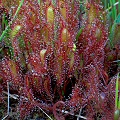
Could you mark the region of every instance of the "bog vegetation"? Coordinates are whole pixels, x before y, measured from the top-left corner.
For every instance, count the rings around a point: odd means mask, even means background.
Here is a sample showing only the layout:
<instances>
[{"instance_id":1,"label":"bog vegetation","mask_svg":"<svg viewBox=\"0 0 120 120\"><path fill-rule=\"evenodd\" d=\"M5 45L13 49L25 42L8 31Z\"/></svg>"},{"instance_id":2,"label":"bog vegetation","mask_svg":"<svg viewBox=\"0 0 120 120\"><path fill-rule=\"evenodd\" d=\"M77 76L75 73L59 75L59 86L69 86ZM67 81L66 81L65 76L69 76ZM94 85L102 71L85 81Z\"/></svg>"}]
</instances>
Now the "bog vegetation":
<instances>
[{"instance_id":1,"label":"bog vegetation","mask_svg":"<svg viewBox=\"0 0 120 120\"><path fill-rule=\"evenodd\" d=\"M15 120L37 119L44 120L48 119L55 120L85 120L83 119L92 120L118 120L120 113L120 99L119 95L120 85L120 78L119 74L120 68L120 0L0 0L0 120L10 119Z\"/></svg>"}]
</instances>

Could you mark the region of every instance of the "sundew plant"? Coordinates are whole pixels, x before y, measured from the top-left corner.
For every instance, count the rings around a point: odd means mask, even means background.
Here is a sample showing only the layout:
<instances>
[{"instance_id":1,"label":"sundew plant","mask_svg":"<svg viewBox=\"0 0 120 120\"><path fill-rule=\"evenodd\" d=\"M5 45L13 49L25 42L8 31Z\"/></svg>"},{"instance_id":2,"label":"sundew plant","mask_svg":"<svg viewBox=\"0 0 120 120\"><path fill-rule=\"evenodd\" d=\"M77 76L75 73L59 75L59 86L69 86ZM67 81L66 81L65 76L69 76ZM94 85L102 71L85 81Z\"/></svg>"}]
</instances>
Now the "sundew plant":
<instances>
[{"instance_id":1,"label":"sundew plant","mask_svg":"<svg viewBox=\"0 0 120 120\"><path fill-rule=\"evenodd\" d=\"M119 71L120 73L120 0L0 0L0 119L5 120L79 120L119 120L120 118L120 76Z\"/></svg>"}]
</instances>

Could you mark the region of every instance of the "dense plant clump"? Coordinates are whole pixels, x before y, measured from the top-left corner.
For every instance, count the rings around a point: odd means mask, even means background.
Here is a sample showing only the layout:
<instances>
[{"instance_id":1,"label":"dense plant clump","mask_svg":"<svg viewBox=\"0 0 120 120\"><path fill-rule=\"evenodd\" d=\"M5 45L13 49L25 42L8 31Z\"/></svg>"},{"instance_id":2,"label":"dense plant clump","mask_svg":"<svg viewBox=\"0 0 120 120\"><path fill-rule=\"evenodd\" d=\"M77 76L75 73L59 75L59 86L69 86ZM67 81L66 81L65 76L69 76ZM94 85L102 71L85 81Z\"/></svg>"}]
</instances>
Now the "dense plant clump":
<instances>
[{"instance_id":1,"label":"dense plant clump","mask_svg":"<svg viewBox=\"0 0 120 120\"><path fill-rule=\"evenodd\" d=\"M110 27L103 8L100 4L99 0L96 1L92 0L82 3L78 0L41 0L24 0L24 1L16 17L16 12L17 8L20 3L20 0L12 1L10 5L8 1L0 0L0 35L2 36L3 31L6 30L6 26L9 26L3 38L0 39L0 103L5 102L3 97L8 88L9 83L9 89L11 94L15 94L19 96L18 98L19 106L18 104L19 119L24 120L26 116L30 115L35 108L44 110L49 116L53 114L55 119L60 120L68 120L70 114L73 119L78 119L73 115L79 114L80 109L81 111L80 116L83 116L83 119L92 120L114 120L115 102L115 90L116 76L119 71L120 66L116 61L120 59L120 37L118 35L111 49L109 39L109 31ZM82 14L81 7L81 3L84 7L84 14ZM11 11L11 6L13 7Z\"/></svg>"}]
</instances>

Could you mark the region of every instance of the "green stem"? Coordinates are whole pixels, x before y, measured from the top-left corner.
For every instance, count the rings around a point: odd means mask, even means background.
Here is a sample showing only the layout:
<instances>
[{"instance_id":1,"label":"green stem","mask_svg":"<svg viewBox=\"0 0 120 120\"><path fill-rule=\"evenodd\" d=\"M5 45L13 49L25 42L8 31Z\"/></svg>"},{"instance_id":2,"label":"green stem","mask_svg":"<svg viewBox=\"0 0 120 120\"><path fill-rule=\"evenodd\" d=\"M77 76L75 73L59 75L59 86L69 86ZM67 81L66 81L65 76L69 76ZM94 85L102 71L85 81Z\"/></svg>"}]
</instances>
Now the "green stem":
<instances>
[{"instance_id":1,"label":"green stem","mask_svg":"<svg viewBox=\"0 0 120 120\"><path fill-rule=\"evenodd\" d=\"M110 4L106 10L105 11L105 12L109 12L109 10L110 10L114 7L118 5L120 6L120 2L117 2L112 5L112 0L110 0ZM120 0L119 0L119 1L120 1Z\"/></svg>"},{"instance_id":2,"label":"green stem","mask_svg":"<svg viewBox=\"0 0 120 120\"><path fill-rule=\"evenodd\" d=\"M118 95L119 89L118 91L119 87L119 73L117 76L116 84L116 88L115 101L115 108L118 108L118 101L119 103L118 99Z\"/></svg>"},{"instance_id":3,"label":"green stem","mask_svg":"<svg viewBox=\"0 0 120 120\"><path fill-rule=\"evenodd\" d=\"M21 1L17 9L11 22L10 22L2 33L2 35L0 37L0 43L3 39L3 38L7 32L7 30L8 30L10 26L16 18L17 14L18 16L18 12L19 12L21 7L22 7L24 0L21 0Z\"/></svg>"},{"instance_id":4,"label":"green stem","mask_svg":"<svg viewBox=\"0 0 120 120\"><path fill-rule=\"evenodd\" d=\"M118 7L118 11L120 14L120 0L118 0L118 4L119 2Z\"/></svg>"}]
</instances>

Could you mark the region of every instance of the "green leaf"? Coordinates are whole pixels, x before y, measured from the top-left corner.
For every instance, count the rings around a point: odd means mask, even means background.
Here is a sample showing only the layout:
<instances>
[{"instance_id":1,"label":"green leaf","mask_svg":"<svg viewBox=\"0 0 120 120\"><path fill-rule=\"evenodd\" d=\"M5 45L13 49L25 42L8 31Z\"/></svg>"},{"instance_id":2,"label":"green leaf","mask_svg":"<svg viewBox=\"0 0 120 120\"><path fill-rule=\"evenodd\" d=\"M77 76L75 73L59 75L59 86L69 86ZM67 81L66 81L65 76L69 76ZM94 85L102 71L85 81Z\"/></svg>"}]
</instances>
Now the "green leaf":
<instances>
[{"instance_id":1,"label":"green leaf","mask_svg":"<svg viewBox=\"0 0 120 120\"><path fill-rule=\"evenodd\" d=\"M118 72L116 83L116 88L115 101L115 107L116 109L120 109L120 101L119 96L120 84L120 74Z\"/></svg>"},{"instance_id":2,"label":"green leaf","mask_svg":"<svg viewBox=\"0 0 120 120\"><path fill-rule=\"evenodd\" d=\"M12 31L11 32L11 39L12 39L16 36L19 31L20 31L21 27L20 25L16 25Z\"/></svg>"},{"instance_id":3,"label":"green leaf","mask_svg":"<svg viewBox=\"0 0 120 120\"><path fill-rule=\"evenodd\" d=\"M3 31L1 36L0 37L0 43L2 41L7 32L10 27L10 26L15 19L16 19L17 15L19 12L21 7L22 7L24 0L21 0L21 1L16 11L14 17L13 15L13 20L10 22L8 26L7 25L4 31Z\"/></svg>"},{"instance_id":4,"label":"green leaf","mask_svg":"<svg viewBox=\"0 0 120 120\"><path fill-rule=\"evenodd\" d=\"M120 13L119 13L115 21L116 24L120 24Z\"/></svg>"},{"instance_id":5,"label":"green leaf","mask_svg":"<svg viewBox=\"0 0 120 120\"><path fill-rule=\"evenodd\" d=\"M119 96L118 105L118 109L120 109L120 98Z\"/></svg>"},{"instance_id":6,"label":"green leaf","mask_svg":"<svg viewBox=\"0 0 120 120\"><path fill-rule=\"evenodd\" d=\"M120 26L118 26L120 23L120 13L119 13L113 24L111 29L110 36L109 36L111 48L113 48L115 44L115 42L114 42L116 38L116 32L119 28L118 27ZM119 33L118 31L117 34Z\"/></svg>"},{"instance_id":7,"label":"green leaf","mask_svg":"<svg viewBox=\"0 0 120 120\"><path fill-rule=\"evenodd\" d=\"M120 0L118 0L119 4L118 5L118 11L120 14Z\"/></svg>"},{"instance_id":8,"label":"green leaf","mask_svg":"<svg viewBox=\"0 0 120 120\"><path fill-rule=\"evenodd\" d=\"M119 84L118 86L119 82L119 73L117 76L116 84L116 88L115 101L115 108L118 108L118 94Z\"/></svg>"}]
</instances>

